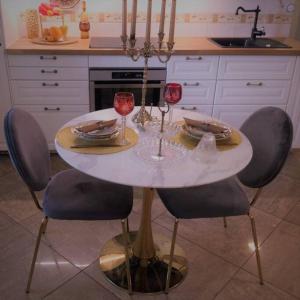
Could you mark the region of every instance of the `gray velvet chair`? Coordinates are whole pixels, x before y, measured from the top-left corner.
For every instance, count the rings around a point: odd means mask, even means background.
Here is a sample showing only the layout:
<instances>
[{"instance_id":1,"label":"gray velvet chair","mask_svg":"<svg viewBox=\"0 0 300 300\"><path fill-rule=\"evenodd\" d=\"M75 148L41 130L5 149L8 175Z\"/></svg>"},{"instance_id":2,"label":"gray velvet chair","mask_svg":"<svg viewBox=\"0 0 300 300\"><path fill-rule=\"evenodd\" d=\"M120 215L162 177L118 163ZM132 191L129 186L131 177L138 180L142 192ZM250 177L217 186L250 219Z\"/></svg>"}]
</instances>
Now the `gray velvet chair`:
<instances>
[{"instance_id":1,"label":"gray velvet chair","mask_svg":"<svg viewBox=\"0 0 300 300\"><path fill-rule=\"evenodd\" d=\"M251 224L259 275L260 283L263 284L263 279L257 238L254 218L250 213L250 208L257 200L264 186L271 182L278 174L284 165L292 144L293 134L293 129L291 121L289 117L283 110L273 107L267 107L259 110L250 116L241 127L241 131L247 136L253 147L253 156L247 167L238 174L237 178L232 178L211 184L196 187L177 189L158 189L158 194L169 212L175 217L173 236L165 291L168 292L174 252L174 248L179 219L209 218L224 217L224 226L226 227L226 217L233 216L248 215L250 219ZM253 199L249 201L246 195L238 183L237 179L244 185L248 187L258 189Z\"/></svg>"},{"instance_id":2,"label":"gray velvet chair","mask_svg":"<svg viewBox=\"0 0 300 300\"><path fill-rule=\"evenodd\" d=\"M44 214L44 218L40 226L33 257L26 290L27 294L29 292L37 256L42 234L45 233L49 218L64 220L106 220L121 219L126 256L127 276L129 293L132 293L128 258L127 219L132 209L133 199L133 191L131 187L105 182L86 175L74 169L63 171L50 178L50 157L46 140L38 124L30 114L20 109L14 108L7 113L4 121L5 135L10 157L16 169L21 177L28 187L31 194L36 205ZM43 205L40 205L35 192L44 190Z\"/></svg>"}]
</instances>

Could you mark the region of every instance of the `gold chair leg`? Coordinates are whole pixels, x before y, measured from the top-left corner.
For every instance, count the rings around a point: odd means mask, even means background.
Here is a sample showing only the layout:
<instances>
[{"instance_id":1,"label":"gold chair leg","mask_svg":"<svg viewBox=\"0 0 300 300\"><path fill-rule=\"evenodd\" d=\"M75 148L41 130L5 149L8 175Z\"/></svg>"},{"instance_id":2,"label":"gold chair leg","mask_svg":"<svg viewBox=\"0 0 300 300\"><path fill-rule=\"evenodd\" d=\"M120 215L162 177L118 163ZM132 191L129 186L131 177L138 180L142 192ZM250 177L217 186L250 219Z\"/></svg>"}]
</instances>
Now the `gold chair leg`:
<instances>
[{"instance_id":1,"label":"gold chair leg","mask_svg":"<svg viewBox=\"0 0 300 300\"><path fill-rule=\"evenodd\" d=\"M39 229L38 236L36 242L34 253L32 260L31 267L28 280L26 289L26 293L29 293L33 275L35 267L35 265L39 248L42 234L46 231L46 229L48 221L48 217L45 217L42 221L42 222Z\"/></svg>"},{"instance_id":2,"label":"gold chair leg","mask_svg":"<svg viewBox=\"0 0 300 300\"><path fill-rule=\"evenodd\" d=\"M132 284L130 271L129 254L128 233L127 229L128 221L129 220L121 220L123 236L123 239L125 251L126 267L127 276L128 288L128 292L131 296L132 292Z\"/></svg>"},{"instance_id":3,"label":"gold chair leg","mask_svg":"<svg viewBox=\"0 0 300 300\"><path fill-rule=\"evenodd\" d=\"M130 230L129 226L129 222L128 217L125 221L126 230L129 235Z\"/></svg>"},{"instance_id":4,"label":"gold chair leg","mask_svg":"<svg viewBox=\"0 0 300 300\"><path fill-rule=\"evenodd\" d=\"M227 228L227 221L226 217L223 217L224 228Z\"/></svg>"},{"instance_id":5,"label":"gold chair leg","mask_svg":"<svg viewBox=\"0 0 300 300\"><path fill-rule=\"evenodd\" d=\"M174 252L176 239L178 227L179 220L177 219L175 219L174 227L173 231L171 247L170 254L170 258L167 272L166 283L165 292L166 294L169 292L169 288L171 275L172 265L174 257Z\"/></svg>"},{"instance_id":6,"label":"gold chair leg","mask_svg":"<svg viewBox=\"0 0 300 300\"><path fill-rule=\"evenodd\" d=\"M250 217L252 231L253 239L255 245L255 249L257 264L258 272L261 286L262 285L264 284L263 279L261 263L259 249L257 235L255 223L254 217L253 216L249 214L249 219Z\"/></svg>"}]
</instances>

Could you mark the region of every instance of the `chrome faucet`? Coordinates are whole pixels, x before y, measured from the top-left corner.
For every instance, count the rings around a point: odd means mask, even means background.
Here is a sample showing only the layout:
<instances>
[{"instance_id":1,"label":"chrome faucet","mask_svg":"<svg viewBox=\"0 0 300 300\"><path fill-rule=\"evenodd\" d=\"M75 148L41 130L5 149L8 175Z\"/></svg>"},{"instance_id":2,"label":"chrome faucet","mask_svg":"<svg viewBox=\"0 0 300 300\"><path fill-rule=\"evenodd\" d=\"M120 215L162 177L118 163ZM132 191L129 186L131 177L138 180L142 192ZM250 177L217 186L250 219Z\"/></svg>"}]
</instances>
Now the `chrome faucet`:
<instances>
[{"instance_id":1,"label":"chrome faucet","mask_svg":"<svg viewBox=\"0 0 300 300\"><path fill-rule=\"evenodd\" d=\"M246 13L255 13L255 16L254 25L252 29L251 35L251 39L254 40L255 40L257 36L264 36L266 33L264 28L261 28L261 30L258 30L257 27L259 12L260 14L261 10L259 6L257 6L257 8L253 10L247 10L240 6L241 7L238 7L236 11L236 15L238 15L240 10Z\"/></svg>"}]
</instances>

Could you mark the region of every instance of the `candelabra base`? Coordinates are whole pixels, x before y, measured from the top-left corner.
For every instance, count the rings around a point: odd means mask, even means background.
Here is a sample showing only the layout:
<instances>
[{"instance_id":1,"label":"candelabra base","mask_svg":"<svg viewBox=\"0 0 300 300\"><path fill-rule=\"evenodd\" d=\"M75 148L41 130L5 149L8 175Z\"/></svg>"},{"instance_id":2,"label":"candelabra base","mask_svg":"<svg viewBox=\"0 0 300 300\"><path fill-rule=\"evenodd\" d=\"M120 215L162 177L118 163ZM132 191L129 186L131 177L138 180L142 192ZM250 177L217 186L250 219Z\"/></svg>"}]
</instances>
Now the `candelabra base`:
<instances>
[{"instance_id":1,"label":"candelabra base","mask_svg":"<svg viewBox=\"0 0 300 300\"><path fill-rule=\"evenodd\" d=\"M152 116L148 113L144 107L140 107L142 108L133 116L132 120L134 123L141 124L143 126L148 121L152 121Z\"/></svg>"}]
</instances>

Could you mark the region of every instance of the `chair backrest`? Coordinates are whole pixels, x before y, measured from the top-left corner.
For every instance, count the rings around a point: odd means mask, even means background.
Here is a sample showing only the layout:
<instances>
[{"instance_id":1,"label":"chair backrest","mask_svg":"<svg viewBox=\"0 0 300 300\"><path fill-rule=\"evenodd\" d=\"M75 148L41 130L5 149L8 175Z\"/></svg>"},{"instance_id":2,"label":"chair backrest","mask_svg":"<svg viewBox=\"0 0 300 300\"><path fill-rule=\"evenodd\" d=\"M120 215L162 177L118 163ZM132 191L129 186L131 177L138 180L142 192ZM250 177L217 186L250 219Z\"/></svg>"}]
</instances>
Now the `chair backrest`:
<instances>
[{"instance_id":1,"label":"chair backrest","mask_svg":"<svg viewBox=\"0 0 300 300\"><path fill-rule=\"evenodd\" d=\"M48 184L50 176L50 156L46 140L40 127L34 118L29 113L17 108L13 108L6 114L4 122L4 127L6 140L10 157L16 169L24 181L32 191L39 191L44 189Z\"/></svg>"},{"instance_id":2,"label":"chair backrest","mask_svg":"<svg viewBox=\"0 0 300 300\"><path fill-rule=\"evenodd\" d=\"M279 108L273 107L265 107L255 112L245 121L240 130L247 136L253 147L253 156L247 167L238 174L239 180L246 186L254 188L260 188L271 182L278 174L282 168L285 162L291 147L293 138L293 127L290 119L286 112Z\"/></svg>"}]
</instances>

